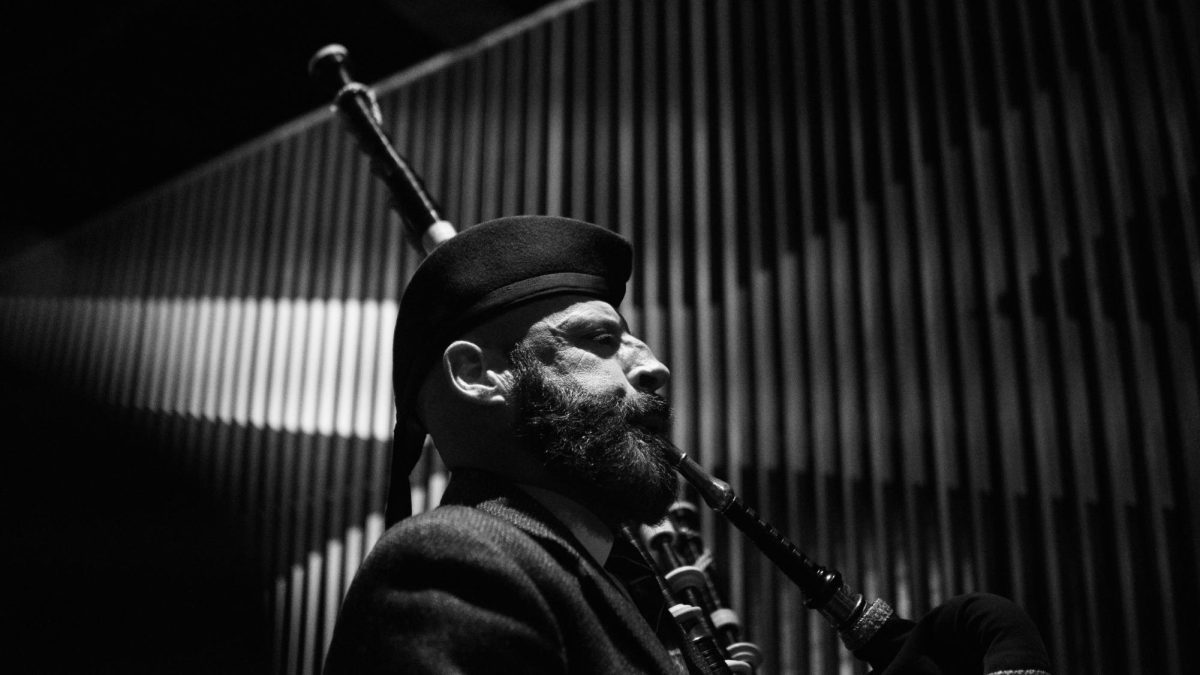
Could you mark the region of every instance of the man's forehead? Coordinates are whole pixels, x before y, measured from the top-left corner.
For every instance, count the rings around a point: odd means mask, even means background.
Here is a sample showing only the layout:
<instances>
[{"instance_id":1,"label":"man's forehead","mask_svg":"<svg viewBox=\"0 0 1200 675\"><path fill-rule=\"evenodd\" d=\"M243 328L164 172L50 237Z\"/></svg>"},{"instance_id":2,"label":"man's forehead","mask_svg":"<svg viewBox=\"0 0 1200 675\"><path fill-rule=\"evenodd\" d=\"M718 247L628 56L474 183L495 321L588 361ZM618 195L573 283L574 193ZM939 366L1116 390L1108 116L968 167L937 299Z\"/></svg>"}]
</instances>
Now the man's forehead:
<instances>
[{"instance_id":1,"label":"man's forehead","mask_svg":"<svg viewBox=\"0 0 1200 675\"><path fill-rule=\"evenodd\" d=\"M568 300L565 305L548 312L539 322L553 329L565 330L577 324L600 322L619 324L623 328L627 329L627 325L624 319L612 305L603 300L592 298L577 298L573 301Z\"/></svg>"},{"instance_id":2,"label":"man's forehead","mask_svg":"<svg viewBox=\"0 0 1200 675\"><path fill-rule=\"evenodd\" d=\"M562 294L539 299L520 306L490 321L478 329L506 343L513 343L526 336L541 332L553 332L564 331L576 324L600 322L611 322L619 325L625 330L629 330L626 321L612 305L604 300L581 294Z\"/></svg>"}]
</instances>

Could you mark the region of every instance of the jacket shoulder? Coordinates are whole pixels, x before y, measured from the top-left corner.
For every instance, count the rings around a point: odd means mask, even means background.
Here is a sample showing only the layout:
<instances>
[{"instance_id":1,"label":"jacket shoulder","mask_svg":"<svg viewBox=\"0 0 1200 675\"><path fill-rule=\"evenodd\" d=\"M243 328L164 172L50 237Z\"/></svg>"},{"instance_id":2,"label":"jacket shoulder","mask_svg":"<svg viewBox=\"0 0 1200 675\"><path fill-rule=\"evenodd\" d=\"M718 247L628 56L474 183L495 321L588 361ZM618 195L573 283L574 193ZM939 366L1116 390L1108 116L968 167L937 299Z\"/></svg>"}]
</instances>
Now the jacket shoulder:
<instances>
[{"instance_id":1,"label":"jacket shoulder","mask_svg":"<svg viewBox=\"0 0 1200 675\"><path fill-rule=\"evenodd\" d=\"M547 601L537 573L529 570L537 545L512 524L473 508L462 506L445 506L400 522L384 534L361 565L344 601L327 663L327 672L363 672L366 665L405 663L410 672L484 672L497 664L512 672L558 671L563 665L562 638L555 614Z\"/></svg>"},{"instance_id":2,"label":"jacket shoulder","mask_svg":"<svg viewBox=\"0 0 1200 675\"><path fill-rule=\"evenodd\" d=\"M409 566L424 562L430 564L446 564L456 561L463 564L472 564L482 567L493 567L509 561L529 562L527 558L545 553L540 545L513 523L473 507L452 505L440 507L429 512L405 519L385 532L363 563L363 570L369 570L380 566L393 567L398 565Z\"/></svg>"}]
</instances>

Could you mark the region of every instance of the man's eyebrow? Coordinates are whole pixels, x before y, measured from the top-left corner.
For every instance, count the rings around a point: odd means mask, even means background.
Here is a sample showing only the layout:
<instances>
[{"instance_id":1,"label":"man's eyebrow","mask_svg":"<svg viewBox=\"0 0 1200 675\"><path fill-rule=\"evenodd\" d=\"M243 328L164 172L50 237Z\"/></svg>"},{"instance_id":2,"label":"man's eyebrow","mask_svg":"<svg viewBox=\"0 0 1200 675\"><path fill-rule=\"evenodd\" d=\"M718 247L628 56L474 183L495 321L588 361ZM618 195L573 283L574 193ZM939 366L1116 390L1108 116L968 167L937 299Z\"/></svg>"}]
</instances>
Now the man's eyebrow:
<instances>
[{"instance_id":1,"label":"man's eyebrow","mask_svg":"<svg viewBox=\"0 0 1200 675\"><path fill-rule=\"evenodd\" d=\"M569 316L553 326L556 330L565 331L587 329L598 327L617 327L628 333L628 326L624 318L618 315L616 317L606 314L590 314Z\"/></svg>"}]
</instances>

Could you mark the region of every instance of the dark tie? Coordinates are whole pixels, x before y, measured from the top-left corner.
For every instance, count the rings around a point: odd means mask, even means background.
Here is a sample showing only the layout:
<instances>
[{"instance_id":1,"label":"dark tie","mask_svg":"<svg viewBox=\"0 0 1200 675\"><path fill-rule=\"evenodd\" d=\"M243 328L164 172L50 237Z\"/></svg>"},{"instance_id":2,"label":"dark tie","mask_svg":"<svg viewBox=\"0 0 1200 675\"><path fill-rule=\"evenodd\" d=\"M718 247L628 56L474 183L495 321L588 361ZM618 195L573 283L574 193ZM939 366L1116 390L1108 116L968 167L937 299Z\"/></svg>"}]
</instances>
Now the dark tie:
<instances>
[{"instance_id":1,"label":"dark tie","mask_svg":"<svg viewBox=\"0 0 1200 675\"><path fill-rule=\"evenodd\" d=\"M632 535L625 529L619 530L605 568L623 587L642 615L664 643L669 646L678 645L680 638L678 626L670 616L668 607L675 602L669 596L660 579L641 549L632 539Z\"/></svg>"}]
</instances>

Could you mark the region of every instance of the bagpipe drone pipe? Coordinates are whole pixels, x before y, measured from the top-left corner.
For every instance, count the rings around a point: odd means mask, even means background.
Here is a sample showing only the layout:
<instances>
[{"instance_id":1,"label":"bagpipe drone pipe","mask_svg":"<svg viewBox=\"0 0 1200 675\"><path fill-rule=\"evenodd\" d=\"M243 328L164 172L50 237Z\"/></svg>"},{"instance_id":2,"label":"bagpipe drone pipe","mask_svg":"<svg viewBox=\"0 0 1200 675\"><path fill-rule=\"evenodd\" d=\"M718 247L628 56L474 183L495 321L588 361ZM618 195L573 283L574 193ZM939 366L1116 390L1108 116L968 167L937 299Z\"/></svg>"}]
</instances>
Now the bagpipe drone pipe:
<instances>
[{"instance_id":1,"label":"bagpipe drone pipe","mask_svg":"<svg viewBox=\"0 0 1200 675\"><path fill-rule=\"evenodd\" d=\"M967 594L950 599L914 622L900 617L882 600L867 601L851 589L837 570L817 564L739 498L727 483L710 475L682 450L673 449L666 458L708 506L722 515L802 591L804 606L822 615L853 654L878 672L887 674L964 673L1045 675L1050 670L1048 655L1036 628L1024 611L1008 600L989 594ZM675 600L670 611L682 627L691 668L702 673L750 672L758 666L760 650L745 639L734 612L723 606L712 573L712 559L697 532L694 507L681 501L663 524L646 530L633 542L659 572L659 586ZM381 118L371 89L350 77L347 51L339 45L330 45L316 52L309 69L320 85L331 92L335 106L371 162L372 172L388 187L412 244L427 253L455 234L418 177L381 127Z\"/></svg>"}]
</instances>

